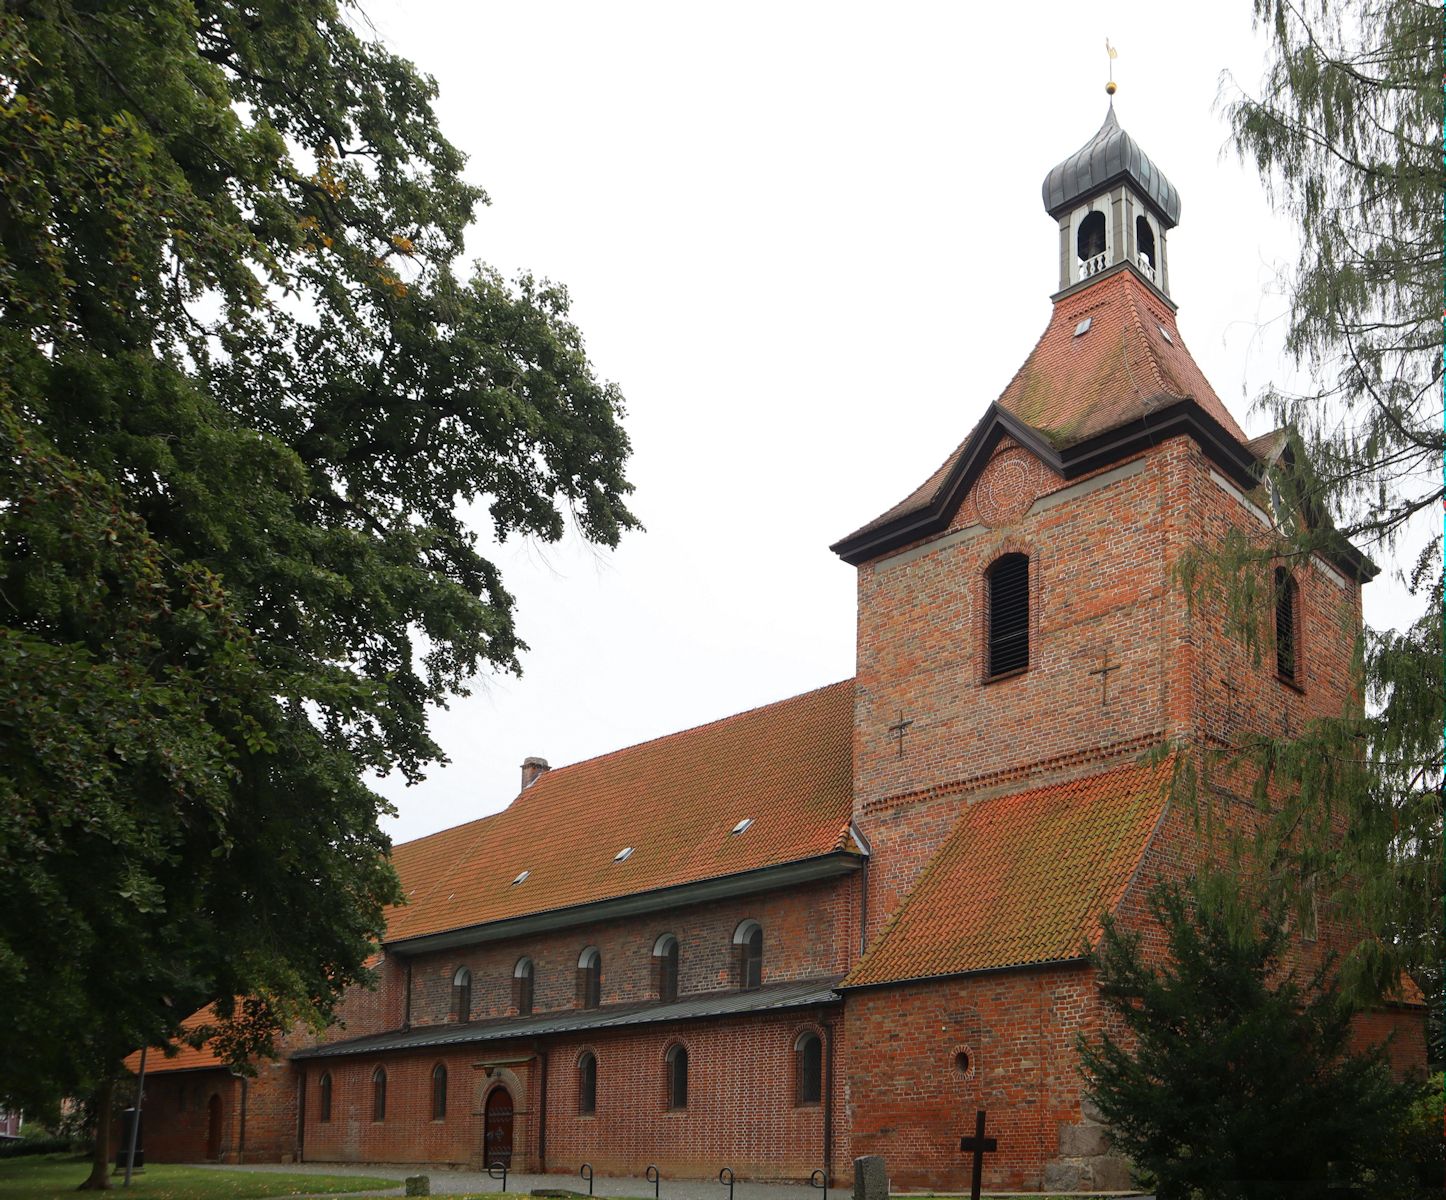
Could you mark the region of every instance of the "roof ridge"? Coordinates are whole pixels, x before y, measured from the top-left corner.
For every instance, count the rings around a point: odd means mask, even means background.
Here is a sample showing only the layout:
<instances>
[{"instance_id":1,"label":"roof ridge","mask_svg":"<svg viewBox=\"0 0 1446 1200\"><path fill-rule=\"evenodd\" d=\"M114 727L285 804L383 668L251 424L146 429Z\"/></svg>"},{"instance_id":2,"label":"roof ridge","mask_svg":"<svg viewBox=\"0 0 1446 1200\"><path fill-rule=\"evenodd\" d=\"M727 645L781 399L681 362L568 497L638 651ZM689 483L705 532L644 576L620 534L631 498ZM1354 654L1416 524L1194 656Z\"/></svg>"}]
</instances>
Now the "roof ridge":
<instances>
[{"instance_id":1,"label":"roof ridge","mask_svg":"<svg viewBox=\"0 0 1446 1200\"><path fill-rule=\"evenodd\" d=\"M551 769L538 778L534 787L581 767L602 762L622 754L712 728L725 726L733 722L855 682L856 677L850 676L800 693L707 721L636 742L596 755ZM514 797L513 805L534 789L528 788Z\"/></svg>"},{"instance_id":2,"label":"roof ridge","mask_svg":"<svg viewBox=\"0 0 1446 1200\"><path fill-rule=\"evenodd\" d=\"M1125 287L1127 308L1137 333L1143 345L1146 358L1161 392L1180 399L1190 398L1187 393L1176 390L1178 383L1173 387L1166 379L1157 353L1145 329L1143 320L1139 311L1138 296L1129 272L1122 272L1120 277L1131 280L1131 285ZM1133 373L1129 368L1127 355L1126 368L1133 382ZM1145 398L1141 393L1141 400Z\"/></svg>"}]
</instances>

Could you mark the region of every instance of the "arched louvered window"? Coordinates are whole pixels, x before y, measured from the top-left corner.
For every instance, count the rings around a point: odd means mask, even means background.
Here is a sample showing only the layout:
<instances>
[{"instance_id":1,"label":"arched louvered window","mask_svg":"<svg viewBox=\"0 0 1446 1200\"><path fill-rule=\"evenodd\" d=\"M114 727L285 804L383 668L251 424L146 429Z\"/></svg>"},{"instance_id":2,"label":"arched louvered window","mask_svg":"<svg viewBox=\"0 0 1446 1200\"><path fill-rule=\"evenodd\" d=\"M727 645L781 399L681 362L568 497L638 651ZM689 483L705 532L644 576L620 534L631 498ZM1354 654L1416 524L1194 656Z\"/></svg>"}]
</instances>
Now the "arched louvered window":
<instances>
[{"instance_id":1,"label":"arched louvered window","mask_svg":"<svg viewBox=\"0 0 1446 1200\"><path fill-rule=\"evenodd\" d=\"M1299 632L1298 585L1285 568L1277 568L1275 572L1275 618L1277 671L1281 678L1294 683L1298 682L1299 662Z\"/></svg>"},{"instance_id":2,"label":"arched louvered window","mask_svg":"<svg viewBox=\"0 0 1446 1200\"><path fill-rule=\"evenodd\" d=\"M580 955L577 968L577 1003L579 1008L594 1009L600 1007L601 991L601 960L600 953L596 948L588 947Z\"/></svg>"},{"instance_id":3,"label":"arched louvered window","mask_svg":"<svg viewBox=\"0 0 1446 1200\"><path fill-rule=\"evenodd\" d=\"M795 1041L796 1101L799 1105L818 1104L822 1099L822 1041L815 1032L803 1032Z\"/></svg>"},{"instance_id":4,"label":"arched louvered window","mask_svg":"<svg viewBox=\"0 0 1446 1200\"><path fill-rule=\"evenodd\" d=\"M332 1118L332 1105L333 1087L332 1078L329 1072L323 1072L319 1081L318 1114L318 1120L323 1123L329 1123Z\"/></svg>"},{"instance_id":5,"label":"arched louvered window","mask_svg":"<svg viewBox=\"0 0 1446 1200\"><path fill-rule=\"evenodd\" d=\"M534 996L534 968L531 958L523 957L515 964L513 978L513 1002L519 1015L529 1015L533 1012Z\"/></svg>"},{"instance_id":6,"label":"arched louvered window","mask_svg":"<svg viewBox=\"0 0 1446 1200\"><path fill-rule=\"evenodd\" d=\"M372 1074L373 1095L373 1121L378 1122L384 1121L386 1116L387 1092L387 1075L383 1068L379 1067Z\"/></svg>"},{"instance_id":7,"label":"arched louvered window","mask_svg":"<svg viewBox=\"0 0 1446 1200\"><path fill-rule=\"evenodd\" d=\"M448 1074L445 1065L437 1064L432 1073L432 1120L444 1120L446 1115Z\"/></svg>"},{"instance_id":8,"label":"arched louvered window","mask_svg":"<svg viewBox=\"0 0 1446 1200\"><path fill-rule=\"evenodd\" d=\"M678 981L680 957L679 942L671 935L664 935L655 942L653 957L657 996L661 1003L670 1003L676 1001L678 994Z\"/></svg>"},{"instance_id":9,"label":"arched louvered window","mask_svg":"<svg viewBox=\"0 0 1446 1200\"><path fill-rule=\"evenodd\" d=\"M1025 554L1011 553L1000 557L991 565L986 576L987 594L987 640L988 674L993 677L1025 669L1029 666L1029 559Z\"/></svg>"},{"instance_id":10,"label":"arched louvered window","mask_svg":"<svg viewBox=\"0 0 1446 1200\"><path fill-rule=\"evenodd\" d=\"M592 1052L585 1052L578 1061L578 1113L584 1115L596 1113L597 1093L597 1058Z\"/></svg>"},{"instance_id":11,"label":"arched louvered window","mask_svg":"<svg viewBox=\"0 0 1446 1200\"><path fill-rule=\"evenodd\" d=\"M668 1051L666 1057L667 1089L667 1101L669 1109L683 1109L687 1107L688 1087L688 1052L683 1046L675 1044Z\"/></svg>"},{"instance_id":12,"label":"arched louvered window","mask_svg":"<svg viewBox=\"0 0 1446 1200\"><path fill-rule=\"evenodd\" d=\"M460 1023L469 1023L471 1013L472 977L469 969L461 967L454 973L453 984L453 1005L454 1019Z\"/></svg>"}]
</instances>

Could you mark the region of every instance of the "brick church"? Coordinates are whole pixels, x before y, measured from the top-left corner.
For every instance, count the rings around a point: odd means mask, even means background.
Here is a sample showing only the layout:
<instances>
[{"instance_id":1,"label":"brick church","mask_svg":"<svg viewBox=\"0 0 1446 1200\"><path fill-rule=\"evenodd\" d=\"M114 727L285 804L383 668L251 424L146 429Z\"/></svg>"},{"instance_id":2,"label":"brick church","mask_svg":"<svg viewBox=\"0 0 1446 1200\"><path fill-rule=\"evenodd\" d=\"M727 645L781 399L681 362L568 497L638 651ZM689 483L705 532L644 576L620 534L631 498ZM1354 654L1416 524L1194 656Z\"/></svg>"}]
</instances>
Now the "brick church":
<instances>
[{"instance_id":1,"label":"brick church","mask_svg":"<svg viewBox=\"0 0 1446 1200\"><path fill-rule=\"evenodd\" d=\"M816 1168L844 1178L855 1155L882 1153L896 1186L967 1187L959 1140L983 1108L1000 1149L986 1161L988 1186L1110 1189L1130 1181L1081 1092L1073 1040L1102 1020L1087 951L1106 912L1139 927L1150 881L1186 867L1198 850L1189 816L1168 802L1167 769L1144 765L1149 751L1175 741L1222 746L1244 730L1281 731L1353 706L1350 664L1363 587L1376 569L1352 548L1296 566L1281 588L1273 652L1260 662L1222 633L1222 612L1189 607L1171 572L1182 553L1235 527L1264 538L1274 526L1264 473L1284 463L1280 435L1248 439L1193 361L1176 324L1167 241L1181 214L1178 192L1109 111L1099 132L1044 179L1043 206L1058 228L1059 276L1048 328L981 421L911 495L831 548L857 571L857 677L566 768L527 759L519 793L506 810L394 848L407 903L391 912L374 988L347 997L343 1024L321 1039L298 1039L246 1081L227 1074L205 1048L152 1059L146 1085L146 1151L152 1158L447 1163L638 1175L651 1163L667 1175L805 1180ZM1425 1064L1423 1009L1408 998L1361 1018L1360 1037L1390 1043L1398 1070Z\"/></svg>"}]
</instances>

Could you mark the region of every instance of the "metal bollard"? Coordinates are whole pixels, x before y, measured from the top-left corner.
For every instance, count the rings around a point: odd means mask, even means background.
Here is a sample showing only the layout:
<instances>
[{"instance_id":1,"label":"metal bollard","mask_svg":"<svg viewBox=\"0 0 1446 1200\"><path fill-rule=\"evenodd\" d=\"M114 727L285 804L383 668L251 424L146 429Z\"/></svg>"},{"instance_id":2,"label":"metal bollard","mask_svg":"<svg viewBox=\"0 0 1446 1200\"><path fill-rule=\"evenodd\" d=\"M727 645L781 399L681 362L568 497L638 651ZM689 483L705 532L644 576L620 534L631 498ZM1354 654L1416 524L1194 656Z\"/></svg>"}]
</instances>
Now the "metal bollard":
<instances>
[{"instance_id":1,"label":"metal bollard","mask_svg":"<svg viewBox=\"0 0 1446 1200\"><path fill-rule=\"evenodd\" d=\"M656 1166L651 1164L646 1168L645 1175L646 1180L654 1185L655 1200L659 1200L660 1178L660 1174Z\"/></svg>"},{"instance_id":2,"label":"metal bollard","mask_svg":"<svg viewBox=\"0 0 1446 1200\"><path fill-rule=\"evenodd\" d=\"M827 1200L828 1192L828 1177L824 1170L820 1169L816 1169L812 1173L809 1180L810 1185L815 1188L821 1188L823 1193L822 1200Z\"/></svg>"},{"instance_id":3,"label":"metal bollard","mask_svg":"<svg viewBox=\"0 0 1446 1200\"><path fill-rule=\"evenodd\" d=\"M501 1183L501 1190L504 1194L507 1190L507 1185L508 1167L506 1163L498 1162L488 1167L487 1174L494 1179L500 1179Z\"/></svg>"},{"instance_id":4,"label":"metal bollard","mask_svg":"<svg viewBox=\"0 0 1446 1200\"><path fill-rule=\"evenodd\" d=\"M718 1177L720 1184L727 1184L729 1195L729 1200L733 1200L734 1184L734 1173L729 1167L725 1167L720 1170Z\"/></svg>"},{"instance_id":5,"label":"metal bollard","mask_svg":"<svg viewBox=\"0 0 1446 1200\"><path fill-rule=\"evenodd\" d=\"M588 1163L583 1163L580 1169L580 1177L588 1182L588 1195L593 1196L593 1167Z\"/></svg>"}]
</instances>

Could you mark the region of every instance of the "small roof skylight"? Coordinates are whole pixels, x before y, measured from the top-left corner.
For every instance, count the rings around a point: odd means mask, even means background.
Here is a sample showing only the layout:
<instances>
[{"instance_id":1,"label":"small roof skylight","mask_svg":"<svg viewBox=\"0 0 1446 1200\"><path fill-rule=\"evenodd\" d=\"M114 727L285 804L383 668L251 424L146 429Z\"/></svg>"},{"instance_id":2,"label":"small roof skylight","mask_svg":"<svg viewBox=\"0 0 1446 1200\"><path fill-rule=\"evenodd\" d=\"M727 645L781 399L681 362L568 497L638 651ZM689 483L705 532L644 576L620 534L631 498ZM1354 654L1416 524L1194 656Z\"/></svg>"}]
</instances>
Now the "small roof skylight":
<instances>
[{"instance_id":1,"label":"small roof skylight","mask_svg":"<svg viewBox=\"0 0 1446 1200\"><path fill-rule=\"evenodd\" d=\"M627 860L633 853L635 849L631 846L626 846L615 855L613 862L621 862Z\"/></svg>"},{"instance_id":2,"label":"small roof skylight","mask_svg":"<svg viewBox=\"0 0 1446 1200\"><path fill-rule=\"evenodd\" d=\"M516 876L512 882L512 885L516 885L522 883L530 876L530 870L525 869Z\"/></svg>"},{"instance_id":3,"label":"small roof skylight","mask_svg":"<svg viewBox=\"0 0 1446 1200\"><path fill-rule=\"evenodd\" d=\"M1170 334L1163 325L1158 325L1159 332L1166 342L1173 345L1173 340Z\"/></svg>"},{"instance_id":4,"label":"small roof skylight","mask_svg":"<svg viewBox=\"0 0 1446 1200\"><path fill-rule=\"evenodd\" d=\"M754 822L753 818L749 817L741 820L735 825L731 831L732 835L740 834L746 831Z\"/></svg>"},{"instance_id":5,"label":"small roof skylight","mask_svg":"<svg viewBox=\"0 0 1446 1200\"><path fill-rule=\"evenodd\" d=\"M1092 317L1086 317L1076 324L1073 337L1078 337L1084 334L1091 328L1092 322Z\"/></svg>"}]
</instances>

